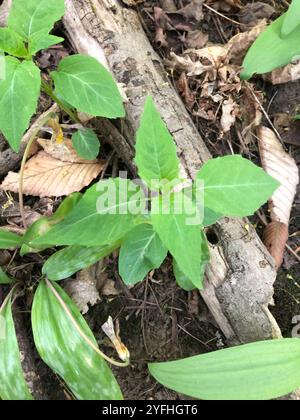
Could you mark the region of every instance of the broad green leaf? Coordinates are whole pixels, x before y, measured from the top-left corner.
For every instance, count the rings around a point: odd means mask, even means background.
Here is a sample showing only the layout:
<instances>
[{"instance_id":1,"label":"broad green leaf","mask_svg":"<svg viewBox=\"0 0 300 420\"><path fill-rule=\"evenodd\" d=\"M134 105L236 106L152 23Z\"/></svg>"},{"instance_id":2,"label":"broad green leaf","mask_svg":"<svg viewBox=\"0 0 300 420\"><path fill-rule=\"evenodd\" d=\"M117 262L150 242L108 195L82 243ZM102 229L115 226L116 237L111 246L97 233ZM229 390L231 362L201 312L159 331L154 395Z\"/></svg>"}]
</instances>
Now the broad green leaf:
<instances>
[{"instance_id":1,"label":"broad green leaf","mask_svg":"<svg viewBox=\"0 0 300 420\"><path fill-rule=\"evenodd\" d=\"M21 364L20 355L12 314L12 305L11 300L9 297L3 304L0 310L0 398L3 400L31 400L33 399L26 384Z\"/></svg>"},{"instance_id":2,"label":"broad green leaf","mask_svg":"<svg viewBox=\"0 0 300 420\"><path fill-rule=\"evenodd\" d=\"M0 50L17 57L25 57L29 54L28 53L24 44L24 41L22 37L18 34L12 30L8 28L0 28Z\"/></svg>"},{"instance_id":3,"label":"broad green leaf","mask_svg":"<svg viewBox=\"0 0 300 420\"><path fill-rule=\"evenodd\" d=\"M113 252L113 251L119 247L119 244L114 246L91 247L73 246L67 247L57 252L50 257L43 266L42 273L48 277L51 281L57 281L65 279L71 276L75 273L94 264Z\"/></svg>"},{"instance_id":4,"label":"broad green leaf","mask_svg":"<svg viewBox=\"0 0 300 420\"><path fill-rule=\"evenodd\" d=\"M157 233L164 244L177 262L179 269L188 277L195 287L200 289L202 285L201 258L202 246L202 240L201 229L195 220L195 214L191 215L191 210L197 211L188 197L185 197L185 208L178 211L176 204L176 198L183 194L182 192L169 197L169 200L159 197L153 199L152 206L151 217L154 229Z\"/></svg>"},{"instance_id":5,"label":"broad green leaf","mask_svg":"<svg viewBox=\"0 0 300 420\"><path fill-rule=\"evenodd\" d=\"M197 180L201 181L199 186L195 183L195 188L204 188L204 205L209 208L218 213L229 216L237 216L244 217L252 214L271 197L272 193L279 187L279 183L260 168L248 160L243 158L239 155L232 155L210 160L202 168L197 175ZM202 181L205 184L201 185Z\"/></svg>"},{"instance_id":6,"label":"broad green leaf","mask_svg":"<svg viewBox=\"0 0 300 420\"><path fill-rule=\"evenodd\" d=\"M65 9L64 0L13 0L11 9L8 20L8 26L23 37L28 41L34 36L38 34L47 34L52 28L55 22L59 20L63 16Z\"/></svg>"},{"instance_id":7,"label":"broad green leaf","mask_svg":"<svg viewBox=\"0 0 300 420\"><path fill-rule=\"evenodd\" d=\"M27 61L21 62L15 58L7 56L3 59L5 67L4 71L5 75L4 79L0 79L0 129L8 141L12 149L17 152L19 149L21 138L25 131L29 125L30 119L36 110L41 85L40 72L33 62Z\"/></svg>"},{"instance_id":8,"label":"broad green leaf","mask_svg":"<svg viewBox=\"0 0 300 420\"><path fill-rule=\"evenodd\" d=\"M219 213L217 213L207 207L204 207L204 213L203 226L206 227L210 226L216 223L223 215Z\"/></svg>"},{"instance_id":9,"label":"broad green leaf","mask_svg":"<svg viewBox=\"0 0 300 420\"><path fill-rule=\"evenodd\" d=\"M56 93L60 95L69 103L78 110L93 116L101 116L111 118L124 117L125 113L118 87L109 71L93 57L81 55L72 55L61 60L57 71L50 73L55 83Z\"/></svg>"},{"instance_id":10,"label":"broad green leaf","mask_svg":"<svg viewBox=\"0 0 300 420\"><path fill-rule=\"evenodd\" d=\"M287 12L284 20L282 25L282 29L281 32L283 37L288 37L300 24L300 1L298 0L292 0L292 2Z\"/></svg>"},{"instance_id":11,"label":"broad green leaf","mask_svg":"<svg viewBox=\"0 0 300 420\"><path fill-rule=\"evenodd\" d=\"M78 203L82 197L82 193L74 193L65 198L53 215L49 217L44 216L39 219L30 226L27 230L24 236L23 240L23 244L20 251L20 255L23 256L29 253L36 253L44 250L52 246L48 244L34 248L28 245L30 243L42 236L46 234L54 225L64 220L64 219L75 207Z\"/></svg>"},{"instance_id":12,"label":"broad green leaf","mask_svg":"<svg viewBox=\"0 0 300 420\"><path fill-rule=\"evenodd\" d=\"M149 364L150 373L154 376L156 380L165 386L176 391L192 397L207 400L267 400L285 395L300 387L300 339L282 339L259 342L192 357L172 362Z\"/></svg>"},{"instance_id":13,"label":"broad green leaf","mask_svg":"<svg viewBox=\"0 0 300 420\"><path fill-rule=\"evenodd\" d=\"M49 220L51 224L55 224L60 222L64 220L67 215L72 211L82 198L83 194L79 192L76 192L71 194L66 198L61 203L58 208L53 215L49 217Z\"/></svg>"},{"instance_id":14,"label":"broad green leaf","mask_svg":"<svg viewBox=\"0 0 300 420\"><path fill-rule=\"evenodd\" d=\"M34 248L28 245L30 243L36 239L43 235L50 230L52 226L51 225L48 217L44 216L34 222L27 230L23 238L23 242L22 246L20 250L20 255L23 256L29 253L37 253L44 250L45 249L50 247L50 245Z\"/></svg>"},{"instance_id":15,"label":"broad green leaf","mask_svg":"<svg viewBox=\"0 0 300 420\"><path fill-rule=\"evenodd\" d=\"M141 224L133 229L125 238L120 250L119 261L119 272L125 284L130 285L134 285L143 280L150 271L156 268L159 268L166 257L168 251L161 241L159 237L150 224Z\"/></svg>"},{"instance_id":16,"label":"broad green leaf","mask_svg":"<svg viewBox=\"0 0 300 420\"><path fill-rule=\"evenodd\" d=\"M50 34L42 34L38 33L30 38L29 47L29 54L31 55L35 55L38 51L43 50L49 48L49 47L60 43L64 41L64 38L55 36Z\"/></svg>"},{"instance_id":17,"label":"broad green leaf","mask_svg":"<svg viewBox=\"0 0 300 420\"><path fill-rule=\"evenodd\" d=\"M176 153L176 147L172 137L155 106L152 97L148 96L145 105L139 129L136 138L136 151L135 162L138 168L139 175L146 183L149 188L156 189L160 186L160 181L172 181L179 178L179 160Z\"/></svg>"},{"instance_id":18,"label":"broad green leaf","mask_svg":"<svg viewBox=\"0 0 300 420\"><path fill-rule=\"evenodd\" d=\"M173 271L176 281L176 282L180 288L188 292L196 289L195 285L191 282L187 276L180 270L178 265L175 259L173 259Z\"/></svg>"},{"instance_id":19,"label":"broad green leaf","mask_svg":"<svg viewBox=\"0 0 300 420\"><path fill-rule=\"evenodd\" d=\"M249 50L243 62L243 70L241 74L241 79L249 79L255 74L263 74L291 63L295 59L299 59L300 51L300 46L299 42L300 36L300 25L292 32L287 36L283 38L281 33L286 14L284 14L276 20L258 37Z\"/></svg>"},{"instance_id":20,"label":"broad green leaf","mask_svg":"<svg viewBox=\"0 0 300 420\"><path fill-rule=\"evenodd\" d=\"M63 245L102 246L102 245L113 244L120 240L138 223L137 217L145 208L146 199L141 188L126 179L116 178L102 181L88 189L74 210L67 216L63 222L56 225L45 235L33 242L30 246L36 246L48 244Z\"/></svg>"},{"instance_id":21,"label":"broad green leaf","mask_svg":"<svg viewBox=\"0 0 300 420\"><path fill-rule=\"evenodd\" d=\"M8 276L3 270L0 266L0 284L11 284L13 281L13 279ZM1 336L1 331L0 333L0 338ZM0 323L1 325L1 320Z\"/></svg>"},{"instance_id":22,"label":"broad green leaf","mask_svg":"<svg viewBox=\"0 0 300 420\"><path fill-rule=\"evenodd\" d=\"M92 129L79 129L72 137L72 142L75 149L79 155L85 159L92 160L98 156L100 148L100 145L98 137Z\"/></svg>"},{"instance_id":23,"label":"broad green leaf","mask_svg":"<svg viewBox=\"0 0 300 420\"><path fill-rule=\"evenodd\" d=\"M195 286L191 281L180 269L176 260L174 258L173 260L173 272L177 283L183 290L188 291L194 290L196 288ZM208 245L207 240L204 233L202 231L202 235L201 258L200 264L201 276L201 281L203 284L203 280L206 267L210 259L210 254Z\"/></svg>"},{"instance_id":24,"label":"broad green leaf","mask_svg":"<svg viewBox=\"0 0 300 420\"><path fill-rule=\"evenodd\" d=\"M32 312L32 327L35 344L40 355L44 362L57 374L63 379L76 397L78 400L119 400L123 398L119 387L110 369L103 358L98 355L94 349L86 342L75 327L66 311L45 281L41 281L34 297ZM76 306L66 293L56 283L52 283L51 286L59 297L67 307L71 313L77 324L94 346L98 346L92 332Z\"/></svg>"},{"instance_id":25,"label":"broad green leaf","mask_svg":"<svg viewBox=\"0 0 300 420\"><path fill-rule=\"evenodd\" d=\"M22 245L23 239L23 238L13 233L0 229L0 249L4 249L20 247Z\"/></svg>"}]
</instances>

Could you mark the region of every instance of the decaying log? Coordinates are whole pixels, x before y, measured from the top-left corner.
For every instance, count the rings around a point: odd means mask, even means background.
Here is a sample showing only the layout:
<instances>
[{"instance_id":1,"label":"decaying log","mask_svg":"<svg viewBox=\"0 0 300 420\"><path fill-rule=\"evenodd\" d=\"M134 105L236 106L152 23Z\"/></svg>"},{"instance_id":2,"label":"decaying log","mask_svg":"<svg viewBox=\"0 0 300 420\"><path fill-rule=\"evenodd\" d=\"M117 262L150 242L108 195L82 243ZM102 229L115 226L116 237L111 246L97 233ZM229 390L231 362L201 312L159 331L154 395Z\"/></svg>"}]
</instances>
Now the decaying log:
<instances>
[{"instance_id":1,"label":"decaying log","mask_svg":"<svg viewBox=\"0 0 300 420\"><path fill-rule=\"evenodd\" d=\"M0 27L1 27L6 25L6 23L10 8L12 4L12 0L4 0L0 8Z\"/></svg>"},{"instance_id":2,"label":"decaying log","mask_svg":"<svg viewBox=\"0 0 300 420\"><path fill-rule=\"evenodd\" d=\"M64 20L64 24L75 50L92 55L109 66L117 81L125 86L128 101L125 105L127 114L122 127L122 135L127 141L133 153L133 139L147 94L152 94L162 116L175 140L179 156L188 176L193 178L203 163L211 157L205 144L187 112L181 100L170 83L158 55L154 51L144 32L137 13L117 0L66 0L67 11ZM214 227L219 240L218 245L212 246L212 260L206 275L206 286L202 296L223 332L230 343L246 342L264 339L280 337L280 329L267 307L272 303L273 286L276 276L273 262L254 230L247 220L234 220L225 218ZM121 156L129 165L128 156Z\"/></svg>"}]
</instances>

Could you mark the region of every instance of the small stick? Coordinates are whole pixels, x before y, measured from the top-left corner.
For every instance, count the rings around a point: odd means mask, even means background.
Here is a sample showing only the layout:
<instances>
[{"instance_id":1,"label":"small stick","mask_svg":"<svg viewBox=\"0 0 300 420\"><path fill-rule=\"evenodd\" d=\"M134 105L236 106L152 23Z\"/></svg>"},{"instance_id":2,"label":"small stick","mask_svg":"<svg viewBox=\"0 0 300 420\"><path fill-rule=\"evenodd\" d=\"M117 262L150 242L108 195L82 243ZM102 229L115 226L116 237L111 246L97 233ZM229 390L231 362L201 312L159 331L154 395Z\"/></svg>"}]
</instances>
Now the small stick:
<instances>
[{"instance_id":1,"label":"small stick","mask_svg":"<svg viewBox=\"0 0 300 420\"><path fill-rule=\"evenodd\" d=\"M203 6L214 13L227 20L235 24L242 26L247 26L247 25L232 19L219 12L210 6L204 3Z\"/></svg>"},{"instance_id":2,"label":"small stick","mask_svg":"<svg viewBox=\"0 0 300 420\"><path fill-rule=\"evenodd\" d=\"M247 84L247 88L250 92L254 98L256 102L259 106L265 117L271 126L275 133L278 138L283 145L284 143L278 131L272 122L268 114L264 108L255 94L255 93L248 83Z\"/></svg>"}]
</instances>

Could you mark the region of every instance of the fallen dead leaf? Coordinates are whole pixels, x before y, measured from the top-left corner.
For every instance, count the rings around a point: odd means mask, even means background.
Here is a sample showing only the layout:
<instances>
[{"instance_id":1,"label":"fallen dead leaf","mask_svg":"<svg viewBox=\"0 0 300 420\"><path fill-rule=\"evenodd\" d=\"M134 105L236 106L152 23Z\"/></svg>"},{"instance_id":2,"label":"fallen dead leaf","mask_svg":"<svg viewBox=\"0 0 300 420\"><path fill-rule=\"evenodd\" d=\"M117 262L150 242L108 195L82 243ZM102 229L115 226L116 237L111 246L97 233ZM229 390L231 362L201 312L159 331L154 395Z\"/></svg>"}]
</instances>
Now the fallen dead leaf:
<instances>
[{"instance_id":1,"label":"fallen dead leaf","mask_svg":"<svg viewBox=\"0 0 300 420\"><path fill-rule=\"evenodd\" d=\"M263 241L266 247L274 259L277 270L280 268L283 262L285 246L289 238L289 232L288 225L276 221L269 223L266 227L263 236Z\"/></svg>"},{"instance_id":2,"label":"fallen dead leaf","mask_svg":"<svg viewBox=\"0 0 300 420\"><path fill-rule=\"evenodd\" d=\"M226 45L226 49L228 50L228 59L231 64L242 65L243 60L247 51L256 39L265 29L267 25L267 20L263 19L254 27L250 30L245 32L241 32L231 38Z\"/></svg>"},{"instance_id":3,"label":"fallen dead leaf","mask_svg":"<svg viewBox=\"0 0 300 420\"><path fill-rule=\"evenodd\" d=\"M299 182L299 172L295 160L284 150L282 145L272 130L266 127L260 127L258 131L260 155L263 167L267 173L279 181L281 185L275 192L272 197L270 207L272 220L283 223L289 224L290 215L294 199L296 192L296 188Z\"/></svg>"},{"instance_id":4,"label":"fallen dead leaf","mask_svg":"<svg viewBox=\"0 0 300 420\"><path fill-rule=\"evenodd\" d=\"M232 98L228 98L230 99L224 101L222 107L221 126L223 133L230 131L231 127L234 125L238 111L238 105L234 102Z\"/></svg>"},{"instance_id":5,"label":"fallen dead leaf","mask_svg":"<svg viewBox=\"0 0 300 420\"><path fill-rule=\"evenodd\" d=\"M65 162L54 158L44 151L40 151L37 155L33 157L26 163L24 172L23 193L26 195L30 195L44 197L58 197L68 195L74 192L79 191L90 184L92 180L96 178L100 173L104 166L103 162L91 163L79 163ZM18 192L19 188L19 173L9 172L1 185L1 189L14 192Z\"/></svg>"},{"instance_id":6,"label":"fallen dead leaf","mask_svg":"<svg viewBox=\"0 0 300 420\"><path fill-rule=\"evenodd\" d=\"M288 233L290 217L292 207L296 193L297 186L299 182L299 173L297 165L295 161L284 149L282 145L273 131L266 127L260 127L258 131L259 145L260 154L263 167L268 174L279 181L281 185L274 193L269 202L270 212L272 223L266 227L266 231L264 235L264 242L275 260L277 269L281 266L283 259L285 246L288 239Z\"/></svg>"},{"instance_id":7,"label":"fallen dead leaf","mask_svg":"<svg viewBox=\"0 0 300 420\"><path fill-rule=\"evenodd\" d=\"M238 15L238 20L249 27L254 26L258 23L259 20L264 19L269 19L275 12L274 7L266 3L259 1L255 2L249 2L245 5L241 9Z\"/></svg>"},{"instance_id":8,"label":"fallen dead leaf","mask_svg":"<svg viewBox=\"0 0 300 420\"><path fill-rule=\"evenodd\" d=\"M253 132L257 127L261 125L262 119L262 110L258 103L263 103L264 98L263 93L259 91L255 91L255 95L259 101L253 100L253 96L250 91L254 91L254 86L250 85L251 90L243 86L241 94L241 99L239 103L240 107L241 132L245 145L249 145L254 137L256 142L256 137L253 136Z\"/></svg>"},{"instance_id":9,"label":"fallen dead leaf","mask_svg":"<svg viewBox=\"0 0 300 420\"><path fill-rule=\"evenodd\" d=\"M289 64L286 66L282 68L276 69L269 73L263 76L264 79L270 82L274 85L277 85L295 81L300 79L300 61L297 61L299 62Z\"/></svg>"},{"instance_id":10,"label":"fallen dead leaf","mask_svg":"<svg viewBox=\"0 0 300 420\"><path fill-rule=\"evenodd\" d=\"M183 72L180 77L176 84L178 90L182 97L187 108L191 111L194 105L195 101L195 96L191 91L188 84L187 78L185 73Z\"/></svg>"},{"instance_id":11,"label":"fallen dead leaf","mask_svg":"<svg viewBox=\"0 0 300 420\"><path fill-rule=\"evenodd\" d=\"M91 268L87 268L77 273L76 279L72 279L65 281L64 286L65 290L73 300L79 309L83 314L87 313L89 309L89 306L94 306L100 299L99 293L97 289L97 281Z\"/></svg>"},{"instance_id":12,"label":"fallen dead leaf","mask_svg":"<svg viewBox=\"0 0 300 420\"><path fill-rule=\"evenodd\" d=\"M282 136L283 141L288 144L291 144L296 146L300 146L300 121L298 120L296 120L291 122L289 127L288 128Z\"/></svg>"},{"instance_id":13,"label":"fallen dead leaf","mask_svg":"<svg viewBox=\"0 0 300 420\"><path fill-rule=\"evenodd\" d=\"M203 48L207 44L209 37L208 35L197 29L198 30L189 31L186 35L186 33L182 36L178 38L183 42L185 47L188 49L194 48L195 49L199 49Z\"/></svg>"},{"instance_id":14,"label":"fallen dead leaf","mask_svg":"<svg viewBox=\"0 0 300 420\"><path fill-rule=\"evenodd\" d=\"M97 163L97 160L86 160L80 157L77 153L72 144L72 140L64 137L64 141L60 144L47 139L38 138L37 142L45 151L48 154L52 157L59 160L63 162L78 163Z\"/></svg>"}]
</instances>

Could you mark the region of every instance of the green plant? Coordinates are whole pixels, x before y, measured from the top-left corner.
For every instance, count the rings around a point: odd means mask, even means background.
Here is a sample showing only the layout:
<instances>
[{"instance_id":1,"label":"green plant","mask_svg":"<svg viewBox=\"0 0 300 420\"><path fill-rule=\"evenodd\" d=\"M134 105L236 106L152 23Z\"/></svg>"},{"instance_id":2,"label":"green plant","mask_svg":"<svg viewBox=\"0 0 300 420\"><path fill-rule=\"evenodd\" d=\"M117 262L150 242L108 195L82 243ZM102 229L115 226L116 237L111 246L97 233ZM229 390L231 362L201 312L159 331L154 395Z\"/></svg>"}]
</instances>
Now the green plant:
<instances>
[{"instance_id":1,"label":"green plant","mask_svg":"<svg viewBox=\"0 0 300 420\"><path fill-rule=\"evenodd\" d=\"M152 98L148 96L136 140L136 161L139 173L151 192L148 196L141 185L126 179L116 178L101 181L87 190L83 195L77 193L67 197L53 216L43 218L34 223L22 238L0 229L0 243L3 248L20 246L22 255L31 252L39 252L53 246L67 246L54 253L45 263L42 270L43 276L34 297L32 315L33 334L38 351L45 362L64 379L77 398L105 398L121 397L115 380L99 355L106 357L97 348L91 332L74 304L56 282L69 277L80 269L88 267L120 247L119 270L125 283L131 285L143 280L149 271L160 266L169 251L174 261L174 273L179 284L186 290L201 288L204 269L209 259L208 245L203 228L207 222L214 223L221 215L244 216L252 213L263 204L278 186L276 181L255 165L238 155L215 159L207 162L199 172L194 183L189 186L179 175L179 162L173 140L154 105ZM1 398L26 397L27 391L17 395L8 392L12 376L6 375L2 380ZM0 311L7 317L11 311L6 308L11 304L8 299ZM1 362L5 365L8 352L4 351L0 355ZM83 361L92 359L95 365L89 374L90 367ZM1 345L10 345L10 333ZM67 357L59 357L58 348L63 349ZM15 368L21 378L19 362L15 360ZM100 389L88 385L97 379ZM84 380L86 394L77 383ZM14 340L15 351L10 355L15 359L18 354ZM203 201L210 207L203 211ZM75 341L77 352L72 346Z\"/></svg>"},{"instance_id":2,"label":"green plant","mask_svg":"<svg viewBox=\"0 0 300 420\"><path fill-rule=\"evenodd\" d=\"M246 56L243 63L243 70L240 76L244 79L248 79L255 74L263 74L286 65L299 58L300 52L300 7L299 0L293 0L287 12L271 23L268 27L256 40L251 47Z\"/></svg>"},{"instance_id":3,"label":"green plant","mask_svg":"<svg viewBox=\"0 0 300 420\"><path fill-rule=\"evenodd\" d=\"M34 56L41 50L63 41L63 38L49 34L55 22L64 15L64 0L14 0L8 20L8 27L0 29L0 50L7 54L0 58L0 129L8 141L13 150L18 152L22 136L28 127L31 117L35 113L41 89L51 97L74 120L79 122L76 112L78 110L93 116L101 116L109 118L124 117L124 109L119 91L110 73L94 58L82 55L73 55L62 59L56 71L50 73L51 83L47 82L41 75L39 69L34 61ZM75 148L82 157L93 160L99 153L99 143L95 134L90 130L82 127L73 137L73 143Z\"/></svg>"},{"instance_id":4,"label":"green plant","mask_svg":"<svg viewBox=\"0 0 300 420\"><path fill-rule=\"evenodd\" d=\"M68 246L52 256L44 265L43 272L50 280L60 280L73 274L76 269L78 251L81 254L80 266L95 262L99 256L120 247L119 270L125 283L133 285L143 280L149 271L159 267L169 251L175 262L175 274L180 284L184 274L190 282L188 288L201 288L204 268L209 259L208 247L203 228L207 223L213 223L222 215L243 217L251 214L264 203L279 184L261 169L239 155L229 156L212 160L206 163L199 172L193 185L184 186L185 180L180 178L179 169L180 164L173 140L155 107L152 98L147 98L136 141L136 162L139 174L151 193L145 194L141 186L126 179L117 178L102 181L88 189L76 206L64 220L29 242L31 247L43 247L51 245ZM209 212L203 210L203 201ZM58 263L65 260L64 266Z\"/></svg>"}]
</instances>

